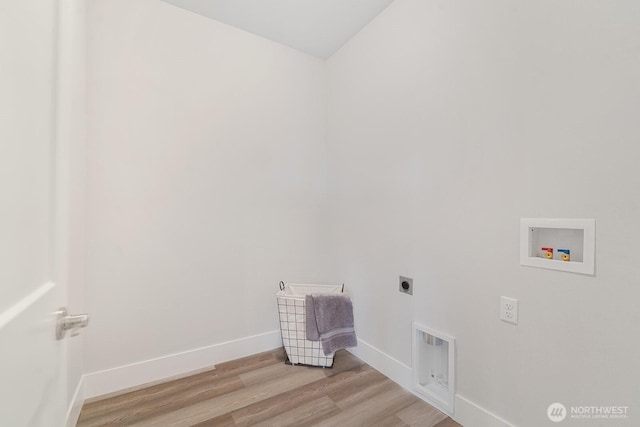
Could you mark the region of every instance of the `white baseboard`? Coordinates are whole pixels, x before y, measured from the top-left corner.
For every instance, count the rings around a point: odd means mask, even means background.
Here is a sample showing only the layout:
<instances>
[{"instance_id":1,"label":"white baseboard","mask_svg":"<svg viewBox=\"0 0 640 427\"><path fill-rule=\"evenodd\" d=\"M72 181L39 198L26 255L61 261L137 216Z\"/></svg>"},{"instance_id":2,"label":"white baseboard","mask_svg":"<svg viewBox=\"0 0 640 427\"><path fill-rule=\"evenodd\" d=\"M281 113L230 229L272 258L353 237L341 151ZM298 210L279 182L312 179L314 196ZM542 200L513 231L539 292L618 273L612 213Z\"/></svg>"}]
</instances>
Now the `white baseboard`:
<instances>
[{"instance_id":1,"label":"white baseboard","mask_svg":"<svg viewBox=\"0 0 640 427\"><path fill-rule=\"evenodd\" d=\"M206 368L213 368L215 364L248 356L254 354L274 349L282 346L281 335L279 329L265 333L173 354L87 374L83 376L83 391L85 399L101 396L149 383L161 380Z\"/></svg>"},{"instance_id":2,"label":"white baseboard","mask_svg":"<svg viewBox=\"0 0 640 427\"><path fill-rule=\"evenodd\" d=\"M358 339L358 346L353 348L348 349L348 351L401 386L408 390L412 390L412 368L376 348L363 340Z\"/></svg>"},{"instance_id":3,"label":"white baseboard","mask_svg":"<svg viewBox=\"0 0 640 427\"><path fill-rule=\"evenodd\" d=\"M82 377L79 382L77 386L67 412L65 425L68 427L75 427L78 421L84 400L84 377Z\"/></svg>"},{"instance_id":4,"label":"white baseboard","mask_svg":"<svg viewBox=\"0 0 640 427\"><path fill-rule=\"evenodd\" d=\"M463 425L463 426L476 427L513 427L515 426L464 397L456 393L455 412L454 420Z\"/></svg>"},{"instance_id":5,"label":"white baseboard","mask_svg":"<svg viewBox=\"0 0 640 427\"><path fill-rule=\"evenodd\" d=\"M415 394L413 388L412 371L412 367L401 362L362 340L358 338L358 347L350 348L350 352L410 392ZM515 427L511 424L466 398L456 393L455 400L455 412L452 418L463 426L470 427Z\"/></svg>"}]
</instances>

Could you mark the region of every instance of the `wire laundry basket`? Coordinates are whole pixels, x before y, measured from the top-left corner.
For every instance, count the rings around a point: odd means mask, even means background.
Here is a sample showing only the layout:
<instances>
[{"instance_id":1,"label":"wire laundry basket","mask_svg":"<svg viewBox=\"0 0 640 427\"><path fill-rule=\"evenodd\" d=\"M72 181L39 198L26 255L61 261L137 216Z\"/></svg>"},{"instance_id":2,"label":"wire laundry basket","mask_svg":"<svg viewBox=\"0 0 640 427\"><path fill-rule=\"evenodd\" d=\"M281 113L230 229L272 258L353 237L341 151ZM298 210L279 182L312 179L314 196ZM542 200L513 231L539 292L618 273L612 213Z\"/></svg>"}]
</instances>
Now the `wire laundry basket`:
<instances>
[{"instance_id":1,"label":"wire laundry basket","mask_svg":"<svg viewBox=\"0 0 640 427\"><path fill-rule=\"evenodd\" d=\"M310 284L301 284L285 283L281 281L279 285L280 290L277 294L277 301L281 333L289 363L295 365L299 364L323 367L333 367L334 352L328 356L324 354L320 341L309 341L306 337L306 309L305 298L306 294L329 293L344 293L344 285Z\"/></svg>"}]
</instances>

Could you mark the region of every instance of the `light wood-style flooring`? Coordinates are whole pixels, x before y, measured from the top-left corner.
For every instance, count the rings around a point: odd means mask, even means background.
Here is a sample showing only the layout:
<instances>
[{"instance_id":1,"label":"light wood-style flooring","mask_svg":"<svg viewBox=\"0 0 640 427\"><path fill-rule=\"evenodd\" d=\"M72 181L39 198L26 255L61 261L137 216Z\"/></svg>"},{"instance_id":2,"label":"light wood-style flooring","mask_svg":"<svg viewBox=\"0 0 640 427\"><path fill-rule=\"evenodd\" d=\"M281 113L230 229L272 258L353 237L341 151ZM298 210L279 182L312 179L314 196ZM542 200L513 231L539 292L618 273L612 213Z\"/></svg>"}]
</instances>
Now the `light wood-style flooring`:
<instances>
[{"instance_id":1,"label":"light wood-style flooring","mask_svg":"<svg viewBox=\"0 0 640 427\"><path fill-rule=\"evenodd\" d=\"M447 416L402 388L374 369L346 351L337 351L332 369L285 365L284 360L284 349L279 349L217 365L214 369L98 400L88 401L83 407L77 427L104 426L303 426L395 426L462 427Z\"/></svg>"}]
</instances>

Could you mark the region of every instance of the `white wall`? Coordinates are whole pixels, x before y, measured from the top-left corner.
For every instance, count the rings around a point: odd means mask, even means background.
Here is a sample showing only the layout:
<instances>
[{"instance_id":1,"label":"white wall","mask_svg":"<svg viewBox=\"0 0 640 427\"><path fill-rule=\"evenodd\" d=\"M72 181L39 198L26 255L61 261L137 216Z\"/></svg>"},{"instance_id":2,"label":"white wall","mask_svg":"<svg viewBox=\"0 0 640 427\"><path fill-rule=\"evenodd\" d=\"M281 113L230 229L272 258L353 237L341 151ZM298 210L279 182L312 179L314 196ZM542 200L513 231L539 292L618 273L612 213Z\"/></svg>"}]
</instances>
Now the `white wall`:
<instances>
[{"instance_id":1,"label":"white wall","mask_svg":"<svg viewBox=\"0 0 640 427\"><path fill-rule=\"evenodd\" d=\"M328 61L328 119L329 199L335 275L351 285L359 337L405 366L411 366L411 324L414 320L457 337L457 390L459 395L518 426L547 425L546 409L553 401L571 405L630 405L631 418L614 425L636 425L640 412L638 381L640 377L638 332L640 323L638 276L634 257L640 229L640 175L637 171L640 99L640 3L633 1L444 1L398 0ZM596 218L596 277L519 266L519 219L525 217ZM520 323L516 327L498 320L500 295L520 299ZM413 298L398 293L398 276L402 274L415 278ZM583 425L585 420L568 420L562 425Z\"/></svg>"},{"instance_id":2,"label":"white wall","mask_svg":"<svg viewBox=\"0 0 640 427\"><path fill-rule=\"evenodd\" d=\"M93 321L86 335L86 372L90 373L272 331L278 330L275 296L279 280L316 281L326 280L327 258L325 141L326 101L324 62L156 0L106 0L90 2L88 16L89 117L87 242L88 246L86 300Z\"/></svg>"}]
</instances>

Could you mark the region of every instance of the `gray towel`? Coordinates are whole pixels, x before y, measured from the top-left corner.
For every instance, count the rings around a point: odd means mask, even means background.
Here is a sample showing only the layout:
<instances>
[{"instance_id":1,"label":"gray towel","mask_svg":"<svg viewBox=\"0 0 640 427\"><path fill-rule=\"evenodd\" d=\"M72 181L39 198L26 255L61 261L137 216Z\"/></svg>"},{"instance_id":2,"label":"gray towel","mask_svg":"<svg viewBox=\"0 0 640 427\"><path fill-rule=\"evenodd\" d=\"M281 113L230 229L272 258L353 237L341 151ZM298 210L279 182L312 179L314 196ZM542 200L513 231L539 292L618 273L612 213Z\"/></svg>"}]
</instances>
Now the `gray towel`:
<instances>
[{"instance_id":1,"label":"gray towel","mask_svg":"<svg viewBox=\"0 0 640 427\"><path fill-rule=\"evenodd\" d=\"M314 294L305 296L306 314L306 335L308 340L313 341L320 341L325 355L329 355L340 349L357 346L357 340L354 328L353 309L351 301L348 296L339 294Z\"/></svg>"}]
</instances>

